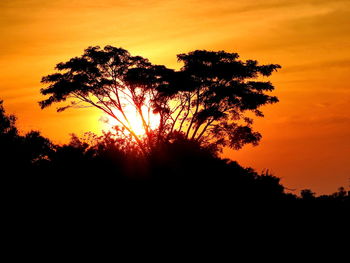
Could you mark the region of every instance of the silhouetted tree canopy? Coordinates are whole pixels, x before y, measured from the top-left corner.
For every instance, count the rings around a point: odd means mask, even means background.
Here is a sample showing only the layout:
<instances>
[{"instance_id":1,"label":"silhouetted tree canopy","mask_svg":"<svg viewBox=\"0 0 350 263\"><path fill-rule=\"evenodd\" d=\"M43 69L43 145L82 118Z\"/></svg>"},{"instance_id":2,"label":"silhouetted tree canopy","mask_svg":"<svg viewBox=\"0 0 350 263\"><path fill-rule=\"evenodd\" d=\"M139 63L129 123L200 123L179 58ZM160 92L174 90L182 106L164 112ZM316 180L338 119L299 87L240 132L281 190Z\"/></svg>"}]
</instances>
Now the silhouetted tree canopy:
<instances>
[{"instance_id":1,"label":"silhouetted tree canopy","mask_svg":"<svg viewBox=\"0 0 350 263\"><path fill-rule=\"evenodd\" d=\"M69 104L58 108L58 112L71 107L81 107L92 106L97 108L116 120L121 131L131 135L143 152L149 152L153 144L170 139L172 133L181 133L187 138L218 148L225 146L237 149L248 143L255 145L259 142L261 135L252 129L253 119L246 114L250 112L259 117L263 116L260 107L267 104L272 104L278 101L277 97L267 94L275 89L269 81L262 81L260 77L268 77L281 66L276 64L260 65L254 60L241 61L238 54L221 51L217 52L200 50L178 55L178 60L184 64L180 70L169 69L162 65L153 65L146 59L139 56L133 56L125 49L107 46L102 49L97 46L87 48L82 56L73 58L66 62L57 64L56 68L59 72L42 77L42 83L49 85L41 89L41 93L49 97L39 102L41 108L45 108L53 104L72 99ZM144 139L135 133L130 122L130 113L126 108L131 105L137 113L142 123L146 135ZM151 126L149 114L158 114L159 122L155 128Z\"/></svg>"},{"instance_id":2,"label":"silhouetted tree canopy","mask_svg":"<svg viewBox=\"0 0 350 263\"><path fill-rule=\"evenodd\" d=\"M0 161L4 170L9 169L13 172L23 169L25 170L41 161L46 159L53 150L53 145L48 139L41 136L38 131L30 131L24 135L20 135L16 126L16 117L13 115L7 115L3 107L3 101L0 100Z\"/></svg>"},{"instance_id":3,"label":"silhouetted tree canopy","mask_svg":"<svg viewBox=\"0 0 350 263\"><path fill-rule=\"evenodd\" d=\"M16 117L13 115L7 115L3 106L3 102L4 101L0 100L0 124L1 122L0 129L0 133L2 137L5 136L13 137L17 135L18 135L18 131L15 125L16 121Z\"/></svg>"}]
</instances>

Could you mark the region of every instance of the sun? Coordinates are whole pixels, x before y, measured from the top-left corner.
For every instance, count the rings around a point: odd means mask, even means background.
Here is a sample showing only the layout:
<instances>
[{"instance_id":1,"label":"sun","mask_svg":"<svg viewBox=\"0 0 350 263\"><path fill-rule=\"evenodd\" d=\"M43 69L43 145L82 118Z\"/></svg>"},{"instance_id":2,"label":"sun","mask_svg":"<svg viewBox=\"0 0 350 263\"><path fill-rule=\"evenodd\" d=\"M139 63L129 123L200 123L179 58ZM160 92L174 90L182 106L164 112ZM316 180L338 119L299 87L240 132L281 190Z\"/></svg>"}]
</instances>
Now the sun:
<instances>
[{"instance_id":1,"label":"sun","mask_svg":"<svg viewBox=\"0 0 350 263\"><path fill-rule=\"evenodd\" d=\"M114 111L114 114L126 124L137 136L141 137L145 135L146 133L141 116L137 111L134 106L130 105L124 106L124 112L127 117L127 122L119 111ZM143 117L149 128L149 129L153 130L157 128L159 124L160 120L159 114L155 114L150 110L146 107L142 107L142 113ZM116 119L108 115L101 118L104 123L103 128L104 130L113 131L116 126L122 127L121 125Z\"/></svg>"}]
</instances>

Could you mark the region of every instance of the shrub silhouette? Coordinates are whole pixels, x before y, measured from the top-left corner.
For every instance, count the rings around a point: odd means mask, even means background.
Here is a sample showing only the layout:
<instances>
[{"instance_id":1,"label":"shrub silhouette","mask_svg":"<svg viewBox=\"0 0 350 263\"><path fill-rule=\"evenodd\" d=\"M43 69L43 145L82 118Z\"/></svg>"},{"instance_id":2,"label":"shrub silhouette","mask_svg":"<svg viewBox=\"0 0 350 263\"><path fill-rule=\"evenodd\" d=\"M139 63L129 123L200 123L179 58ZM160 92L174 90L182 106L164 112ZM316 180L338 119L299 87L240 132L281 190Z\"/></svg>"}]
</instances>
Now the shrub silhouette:
<instances>
[{"instance_id":1,"label":"shrub silhouette","mask_svg":"<svg viewBox=\"0 0 350 263\"><path fill-rule=\"evenodd\" d=\"M46 138L42 137L38 131L32 131L24 135L20 135L16 126L16 117L13 115L7 115L3 106L3 101L0 101L0 146L1 144L0 153L0 159L2 166L3 172L7 177L17 173L27 173L41 161L47 159L49 154L53 151L53 144Z\"/></svg>"}]
</instances>

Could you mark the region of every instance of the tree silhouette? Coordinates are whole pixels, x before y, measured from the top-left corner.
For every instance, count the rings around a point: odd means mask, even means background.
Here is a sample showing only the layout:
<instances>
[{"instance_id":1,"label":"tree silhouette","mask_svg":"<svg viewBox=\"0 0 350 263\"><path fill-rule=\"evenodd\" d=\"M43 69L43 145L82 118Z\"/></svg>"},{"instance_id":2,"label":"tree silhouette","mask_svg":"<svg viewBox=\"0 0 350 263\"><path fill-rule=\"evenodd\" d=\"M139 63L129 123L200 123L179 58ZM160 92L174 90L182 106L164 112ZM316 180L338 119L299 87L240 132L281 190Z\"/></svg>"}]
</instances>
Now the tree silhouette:
<instances>
[{"instance_id":1,"label":"tree silhouette","mask_svg":"<svg viewBox=\"0 0 350 263\"><path fill-rule=\"evenodd\" d=\"M175 86L175 90L182 103L176 117L181 116L178 131L183 131L187 138L194 139L198 141L216 143L216 145L228 146L232 148L238 149L247 143L257 144L261 137L259 133L253 131L251 127L253 120L244 114L247 112L252 112L259 117L264 116L259 109L262 105L276 103L278 101L277 97L266 95L265 91L272 91L274 88L270 82L258 81L253 80L261 76L270 76L274 70L280 68L278 64L260 65L254 60L240 61L237 53L229 53L222 51L218 52L214 52L202 50L198 50L193 52L178 55L178 59L184 63L184 65L179 73L183 83Z\"/></svg>"},{"instance_id":2,"label":"tree silhouette","mask_svg":"<svg viewBox=\"0 0 350 263\"><path fill-rule=\"evenodd\" d=\"M4 101L0 100L0 124L1 122L0 129L0 133L1 137L10 136L8 137L13 137L17 135L18 135L18 131L15 125L16 121L16 117L14 115L10 115L6 114L5 110L3 106L3 102Z\"/></svg>"},{"instance_id":3,"label":"tree silhouette","mask_svg":"<svg viewBox=\"0 0 350 263\"><path fill-rule=\"evenodd\" d=\"M304 199L311 199L315 198L315 193L311 191L313 190L310 189L305 189L301 190L301 197Z\"/></svg>"},{"instance_id":4,"label":"tree silhouette","mask_svg":"<svg viewBox=\"0 0 350 263\"><path fill-rule=\"evenodd\" d=\"M23 171L28 172L28 168L32 167L42 160L46 159L53 150L53 144L46 138L42 137L38 131L30 131L24 135L20 135L16 126L16 117L13 115L6 114L3 105L3 101L0 100L0 146L1 144L0 153L0 159L1 167L5 170L5 166L10 172L19 171Z\"/></svg>"},{"instance_id":5,"label":"tree silhouette","mask_svg":"<svg viewBox=\"0 0 350 263\"><path fill-rule=\"evenodd\" d=\"M185 64L179 71L169 69L162 65L153 65L146 59L139 56L132 56L125 49L107 46L102 49L97 46L87 48L82 56L73 58L67 62L57 64L56 68L59 72L43 77L41 82L49 85L41 90L41 94L50 96L39 102L41 108L45 108L54 103L62 102L71 99L70 104L58 108L58 112L71 107L81 107L92 106L99 109L117 121L119 129L132 137L144 153L149 152L153 145L158 142L171 139L174 133L181 133L188 139L196 140L200 143L217 147L226 146L237 149L248 143L257 144L261 137L260 133L253 131L252 127L253 119L245 113L252 112L257 116L263 116L259 108L266 104L276 103L278 98L265 94L275 88L270 82L257 80L261 76L269 76L281 66L276 64L260 65L254 60L240 61L237 53L216 52L200 50L178 55L178 60ZM145 140L134 131L130 119L130 105L137 114L145 132ZM159 118L156 128L151 126L150 114L156 114Z\"/></svg>"}]
</instances>

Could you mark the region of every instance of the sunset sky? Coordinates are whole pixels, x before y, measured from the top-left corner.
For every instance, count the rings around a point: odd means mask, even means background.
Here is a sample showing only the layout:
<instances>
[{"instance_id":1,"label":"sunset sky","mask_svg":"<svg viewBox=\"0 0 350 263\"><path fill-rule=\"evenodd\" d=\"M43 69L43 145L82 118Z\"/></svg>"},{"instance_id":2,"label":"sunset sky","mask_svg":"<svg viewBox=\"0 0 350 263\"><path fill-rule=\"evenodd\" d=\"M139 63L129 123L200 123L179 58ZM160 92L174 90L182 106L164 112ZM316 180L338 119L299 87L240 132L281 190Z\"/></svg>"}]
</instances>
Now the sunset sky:
<instances>
[{"instance_id":1,"label":"sunset sky","mask_svg":"<svg viewBox=\"0 0 350 263\"><path fill-rule=\"evenodd\" d=\"M258 147L247 146L239 151L226 150L224 156L238 161L241 165L254 167L257 171L267 168L275 175L282 178L282 185L299 193L300 189L310 188L318 194L335 192L339 186L349 186L350 167L350 0L344 0L251 0L241 1L219 0L141 0L137 1L129 0L0 0L0 96L8 113L18 116L18 126L23 131L38 130L58 144L68 142L70 132L80 134L88 130L99 132L104 125L100 120L102 114L96 110L72 109L58 114L54 107L41 111L37 102L44 98L40 96L41 77L51 73L57 63L81 55L87 46L108 45L125 48L133 54L149 58L151 62L178 69L182 66L176 61L176 54L202 49L240 53L241 59L255 59L262 63L278 63L283 67L270 78L276 88L274 95L279 97L280 103L263 108L266 117L256 120L255 127L264 136Z\"/></svg>"}]
</instances>

